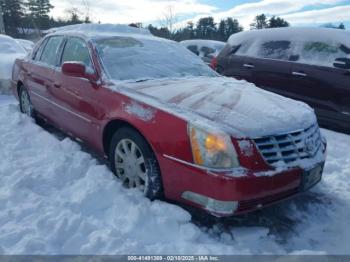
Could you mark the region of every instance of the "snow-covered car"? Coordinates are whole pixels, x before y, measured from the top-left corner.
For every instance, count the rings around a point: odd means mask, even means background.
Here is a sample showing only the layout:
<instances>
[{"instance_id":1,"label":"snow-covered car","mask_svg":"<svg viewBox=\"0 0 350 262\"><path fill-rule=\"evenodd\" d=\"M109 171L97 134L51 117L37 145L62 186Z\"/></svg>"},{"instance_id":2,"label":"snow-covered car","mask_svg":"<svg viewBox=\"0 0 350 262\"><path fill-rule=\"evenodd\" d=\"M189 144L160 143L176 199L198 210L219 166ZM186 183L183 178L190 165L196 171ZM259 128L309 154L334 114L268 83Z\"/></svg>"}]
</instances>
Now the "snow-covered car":
<instances>
[{"instance_id":1,"label":"snow-covered car","mask_svg":"<svg viewBox=\"0 0 350 262\"><path fill-rule=\"evenodd\" d=\"M44 119L72 136L80 139L109 159L112 170L127 187L140 189L143 194L151 199L162 197L197 207L217 216L229 216L255 210L295 195L309 189L320 181L325 161L326 142L320 132L313 110L305 104L262 90L249 83L219 76L196 56L175 42L155 37L145 30L123 26L108 27L91 24L68 30L59 30L46 36L37 46L30 57L16 61L13 73L13 92L19 100L21 111L32 117Z\"/></svg>"},{"instance_id":2,"label":"snow-covered car","mask_svg":"<svg viewBox=\"0 0 350 262\"><path fill-rule=\"evenodd\" d=\"M8 36L0 34L0 94L9 93L10 91L11 84L10 84L12 68L15 60L16 58L20 58L25 56L26 54L25 50L12 38Z\"/></svg>"},{"instance_id":3,"label":"snow-covered car","mask_svg":"<svg viewBox=\"0 0 350 262\"><path fill-rule=\"evenodd\" d=\"M185 40L180 42L180 43L192 52L199 56L205 63L209 65L211 64L213 59L217 57L217 56L220 52L225 46L226 43L220 41L208 40L200 39L197 39L193 40Z\"/></svg>"},{"instance_id":4,"label":"snow-covered car","mask_svg":"<svg viewBox=\"0 0 350 262\"><path fill-rule=\"evenodd\" d=\"M15 39L25 50L28 53L30 53L34 47L35 46L34 42L30 41L31 40L21 39Z\"/></svg>"},{"instance_id":5,"label":"snow-covered car","mask_svg":"<svg viewBox=\"0 0 350 262\"><path fill-rule=\"evenodd\" d=\"M229 39L227 45L217 58L216 65L216 70L226 76L230 76L249 81L262 88L285 96L305 102L315 109L320 124L328 127L350 132L350 31L322 28L274 28L276 29L253 30L232 35Z\"/></svg>"}]
</instances>

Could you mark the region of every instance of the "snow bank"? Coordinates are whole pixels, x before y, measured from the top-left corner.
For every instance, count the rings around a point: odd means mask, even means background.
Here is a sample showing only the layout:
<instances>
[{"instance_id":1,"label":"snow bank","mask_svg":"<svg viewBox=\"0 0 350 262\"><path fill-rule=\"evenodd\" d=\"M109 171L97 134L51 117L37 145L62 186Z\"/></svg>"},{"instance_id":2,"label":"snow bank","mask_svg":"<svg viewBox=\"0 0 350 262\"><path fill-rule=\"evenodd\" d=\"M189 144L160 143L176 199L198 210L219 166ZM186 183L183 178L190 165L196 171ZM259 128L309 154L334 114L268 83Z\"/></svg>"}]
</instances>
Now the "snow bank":
<instances>
[{"instance_id":1,"label":"snow bank","mask_svg":"<svg viewBox=\"0 0 350 262\"><path fill-rule=\"evenodd\" d=\"M114 34L118 33L125 34L137 34L148 35L152 36L148 29L139 28L133 27L127 25L119 24L96 24L92 23L86 24L81 24L71 25L59 27L49 29L43 32L46 34L54 33L59 32L75 32L77 33L82 32L86 34L92 33L97 34L95 33L104 34Z\"/></svg>"},{"instance_id":2,"label":"snow bank","mask_svg":"<svg viewBox=\"0 0 350 262\"><path fill-rule=\"evenodd\" d=\"M67 138L61 140L36 125L27 117L19 113L17 103L12 97L0 95L0 253L5 254L287 254L349 254L350 229L347 224L350 214L350 156L349 150L350 136L325 131L329 144L329 156L323 181L310 192L291 201L250 216L246 221L239 225L235 223L217 224L209 228L203 225L199 227L190 222L190 215L179 207L159 201L151 202L135 190L125 190L107 168L87 153L82 151L79 145Z\"/></svg>"},{"instance_id":3,"label":"snow bank","mask_svg":"<svg viewBox=\"0 0 350 262\"><path fill-rule=\"evenodd\" d=\"M0 35L0 90L0 94L10 94L10 82L12 74L12 69L14 62L17 58L23 58L26 54L25 50L12 38L8 36L4 35Z\"/></svg>"},{"instance_id":4,"label":"snow bank","mask_svg":"<svg viewBox=\"0 0 350 262\"><path fill-rule=\"evenodd\" d=\"M100 164L87 153L82 152L79 145L67 138L60 141L36 125L27 117L19 113L18 108L13 101L0 96L0 229L0 253L13 254L98 254L191 253L229 253L232 248L229 244L218 244L190 222L190 215L179 207L159 201L151 202L136 190L125 190L121 184L105 166Z\"/></svg>"},{"instance_id":5,"label":"snow bank","mask_svg":"<svg viewBox=\"0 0 350 262\"><path fill-rule=\"evenodd\" d=\"M35 45L34 42L30 41L31 40L21 39L15 39L25 50L28 53L30 53L33 49Z\"/></svg>"}]
</instances>

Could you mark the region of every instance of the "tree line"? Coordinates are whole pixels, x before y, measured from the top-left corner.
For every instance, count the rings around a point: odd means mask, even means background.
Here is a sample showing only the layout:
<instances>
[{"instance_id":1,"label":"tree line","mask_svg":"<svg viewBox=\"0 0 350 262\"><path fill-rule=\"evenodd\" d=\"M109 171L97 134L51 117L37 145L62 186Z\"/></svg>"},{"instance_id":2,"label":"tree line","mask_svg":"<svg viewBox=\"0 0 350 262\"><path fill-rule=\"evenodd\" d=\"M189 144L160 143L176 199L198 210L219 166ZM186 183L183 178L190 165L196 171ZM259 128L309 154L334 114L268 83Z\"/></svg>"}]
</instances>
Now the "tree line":
<instances>
[{"instance_id":1,"label":"tree line","mask_svg":"<svg viewBox=\"0 0 350 262\"><path fill-rule=\"evenodd\" d=\"M229 37L233 34L240 32L244 30L243 26L240 24L238 20L230 17L223 19L218 23L215 23L214 17L206 17L200 18L196 24L191 21L183 28L181 28L172 32L166 27L154 27L153 25L149 25L148 28L151 32L153 34L160 37L171 39L177 41L187 40L194 39L204 39L222 41L226 42ZM250 29L276 28L277 27L287 27L291 25L282 18L273 16L269 20L265 14L261 14L256 16L254 20L250 25ZM132 25L136 26L140 26L140 22Z\"/></svg>"},{"instance_id":2,"label":"tree line","mask_svg":"<svg viewBox=\"0 0 350 262\"><path fill-rule=\"evenodd\" d=\"M49 28L82 23L91 23L89 11L84 13L76 8L70 8L66 9L68 19L55 19L49 16L50 11L55 7L48 0L0 0L0 6L2 10L6 33L14 37L25 37L25 29L39 32ZM216 23L212 16L200 18L196 23L191 21L187 22L186 26L178 29L174 29L175 17L170 7L169 14L165 17L166 25L158 27L151 24L147 26L151 33L156 36L178 41L194 39L203 39L225 41L233 34L243 31L244 29L238 20L230 17L223 19ZM269 19L264 13L256 16L250 25L250 30L281 27L286 27L290 26L289 22L279 17L273 16ZM327 24L323 27L345 29L344 23L339 25ZM142 23L133 23L132 26L139 27L143 27Z\"/></svg>"},{"instance_id":3,"label":"tree line","mask_svg":"<svg viewBox=\"0 0 350 262\"><path fill-rule=\"evenodd\" d=\"M40 35L39 31L55 27L86 22L89 23L90 19L88 15L82 16L77 8L70 8L65 11L69 16L69 18L65 20L59 19L55 19L49 16L50 11L55 7L50 2L50 0L0 0L0 2L6 34L15 37L23 37L29 33L25 31L30 30L35 33L37 31Z\"/></svg>"}]
</instances>

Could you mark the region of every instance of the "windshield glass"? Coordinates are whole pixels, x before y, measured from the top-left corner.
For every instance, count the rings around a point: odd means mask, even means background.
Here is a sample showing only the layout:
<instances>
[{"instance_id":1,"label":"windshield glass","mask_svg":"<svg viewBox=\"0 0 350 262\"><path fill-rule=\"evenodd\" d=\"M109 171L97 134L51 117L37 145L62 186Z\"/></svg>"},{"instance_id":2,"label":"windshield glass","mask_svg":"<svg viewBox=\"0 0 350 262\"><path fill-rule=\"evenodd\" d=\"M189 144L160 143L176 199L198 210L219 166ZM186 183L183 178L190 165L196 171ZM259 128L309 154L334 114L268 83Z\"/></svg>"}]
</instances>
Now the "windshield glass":
<instances>
[{"instance_id":1,"label":"windshield glass","mask_svg":"<svg viewBox=\"0 0 350 262\"><path fill-rule=\"evenodd\" d=\"M139 80L175 77L202 76L216 76L215 72L202 62L202 60L190 52L181 45L174 42L148 38L120 37L112 37L100 39L94 41L103 65L110 78L120 80Z\"/></svg>"}]
</instances>

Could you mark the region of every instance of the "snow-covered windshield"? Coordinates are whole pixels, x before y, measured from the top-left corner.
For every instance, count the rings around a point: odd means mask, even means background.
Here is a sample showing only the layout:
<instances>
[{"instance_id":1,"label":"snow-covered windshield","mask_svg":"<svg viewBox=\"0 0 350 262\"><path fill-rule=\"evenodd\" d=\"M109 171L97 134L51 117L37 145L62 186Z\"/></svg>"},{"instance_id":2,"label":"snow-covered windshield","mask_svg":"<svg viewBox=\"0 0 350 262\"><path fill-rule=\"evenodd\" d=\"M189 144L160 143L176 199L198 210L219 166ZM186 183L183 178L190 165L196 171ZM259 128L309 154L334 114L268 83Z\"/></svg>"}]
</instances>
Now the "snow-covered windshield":
<instances>
[{"instance_id":1,"label":"snow-covered windshield","mask_svg":"<svg viewBox=\"0 0 350 262\"><path fill-rule=\"evenodd\" d=\"M120 36L116 37L99 38L94 41L103 65L110 78L118 80L139 80L165 78L173 78L193 76L216 76L216 73L205 64L196 56L179 44L171 41L148 37L141 37Z\"/></svg>"}]
</instances>

